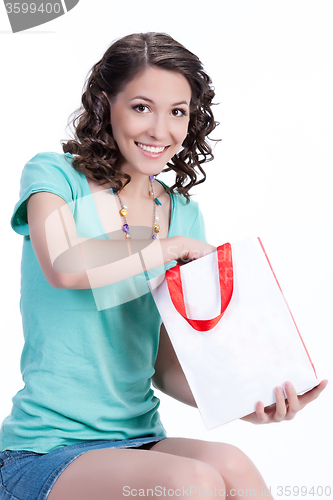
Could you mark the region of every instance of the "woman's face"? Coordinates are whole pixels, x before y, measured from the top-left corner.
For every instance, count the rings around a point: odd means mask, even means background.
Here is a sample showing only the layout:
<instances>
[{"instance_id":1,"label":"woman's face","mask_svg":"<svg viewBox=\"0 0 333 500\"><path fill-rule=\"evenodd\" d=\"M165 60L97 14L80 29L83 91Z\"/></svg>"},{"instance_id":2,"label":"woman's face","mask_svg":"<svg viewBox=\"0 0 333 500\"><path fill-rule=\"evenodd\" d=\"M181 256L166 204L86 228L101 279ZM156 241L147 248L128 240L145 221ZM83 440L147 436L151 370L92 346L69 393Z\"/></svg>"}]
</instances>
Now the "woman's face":
<instances>
[{"instance_id":1,"label":"woman's face","mask_svg":"<svg viewBox=\"0 0 333 500\"><path fill-rule=\"evenodd\" d=\"M163 169L168 161L177 153L186 137L188 128L191 94L191 88L186 78L179 73L154 67L148 67L131 81L127 85L110 104L111 110L111 124L114 138L122 155L120 170L133 175L135 171L146 175L157 174Z\"/></svg>"}]
</instances>

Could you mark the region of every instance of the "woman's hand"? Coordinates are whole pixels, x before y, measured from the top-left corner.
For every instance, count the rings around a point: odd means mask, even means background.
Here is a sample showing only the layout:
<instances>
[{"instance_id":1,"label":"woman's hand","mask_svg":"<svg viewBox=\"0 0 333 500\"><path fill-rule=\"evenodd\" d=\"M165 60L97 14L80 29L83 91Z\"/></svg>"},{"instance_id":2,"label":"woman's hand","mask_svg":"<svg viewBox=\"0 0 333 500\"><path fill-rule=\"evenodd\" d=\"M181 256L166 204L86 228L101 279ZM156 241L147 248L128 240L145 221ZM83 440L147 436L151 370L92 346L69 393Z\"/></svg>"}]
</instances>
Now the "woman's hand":
<instances>
[{"instance_id":1,"label":"woman's hand","mask_svg":"<svg viewBox=\"0 0 333 500\"><path fill-rule=\"evenodd\" d=\"M262 402L260 400L256 405L256 411L253 413L241 418L241 419L254 424L263 424L275 422L280 422L284 420L290 420L294 418L298 412L304 408L309 403L318 397L328 384L328 380L322 380L318 386L300 396L297 396L295 389L290 382L285 382L285 389L287 396L286 400L282 387L278 387L275 389L276 403L265 408Z\"/></svg>"},{"instance_id":2,"label":"woman's hand","mask_svg":"<svg viewBox=\"0 0 333 500\"><path fill-rule=\"evenodd\" d=\"M181 265L182 265L207 255L217 250L217 248L207 243L200 240L195 239L188 237L183 237L176 236L178 243L177 252L178 250L176 261Z\"/></svg>"}]
</instances>

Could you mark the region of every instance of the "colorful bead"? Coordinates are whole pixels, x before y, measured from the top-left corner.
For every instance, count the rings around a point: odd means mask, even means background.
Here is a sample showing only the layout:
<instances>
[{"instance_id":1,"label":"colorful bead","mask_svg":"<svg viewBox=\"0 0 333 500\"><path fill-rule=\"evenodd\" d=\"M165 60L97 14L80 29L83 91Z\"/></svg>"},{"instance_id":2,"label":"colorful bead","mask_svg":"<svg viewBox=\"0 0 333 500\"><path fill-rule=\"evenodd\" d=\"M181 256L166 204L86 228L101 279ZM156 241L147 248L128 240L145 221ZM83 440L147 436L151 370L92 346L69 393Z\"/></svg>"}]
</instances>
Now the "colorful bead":
<instances>
[{"instance_id":1,"label":"colorful bead","mask_svg":"<svg viewBox=\"0 0 333 500\"><path fill-rule=\"evenodd\" d=\"M131 238L129 226L126 221L127 210L127 206L123 204L117 189L116 187L109 188L109 192L113 195L117 194L120 203L121 209L119 212L124 218L125 225L123 224L122 228L125 233L125 239L130 239ZM152 239L155 240L157 239L157 235L160 231L160 226L156 222L159 218L156 213L156 208L154 208L154 218L153 233L151 236ZM159 198L155 198L154 191L152 185L149 190L149 195L153 200L156 205L163 205L158 199ZM155 175L150 175L149 179L151 183L155 180ZM99 165L96 166L99 167Z\"/></svg>"}]
</instances>

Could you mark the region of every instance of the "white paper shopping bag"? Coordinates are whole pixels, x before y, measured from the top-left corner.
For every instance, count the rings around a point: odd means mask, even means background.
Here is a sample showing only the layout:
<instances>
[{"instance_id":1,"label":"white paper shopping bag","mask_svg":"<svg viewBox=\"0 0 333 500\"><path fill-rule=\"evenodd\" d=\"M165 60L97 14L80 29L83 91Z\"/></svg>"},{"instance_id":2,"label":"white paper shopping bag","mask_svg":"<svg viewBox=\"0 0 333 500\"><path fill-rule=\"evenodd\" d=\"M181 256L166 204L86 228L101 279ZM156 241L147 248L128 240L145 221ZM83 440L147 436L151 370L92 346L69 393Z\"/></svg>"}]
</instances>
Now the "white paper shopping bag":
<instances>
[{"instance_id":1,"label":"white paper shopping bag","mask_svg":"<svg viewBox=\"0 0 333 500\"><path fill-rule=\"evenodd\" d=\"M147 281L207 429L211 429L228 422L254 412L256 402L260 400L267 406L275 402L274 387L283 385L288 379L293 383L298 394L308 390L319 384L313 365L259 238L250 238L231 245L227 244L218 247L217 251L182 266L178 265L168 270L166 274Z\"/></svg>"}]
</instances>

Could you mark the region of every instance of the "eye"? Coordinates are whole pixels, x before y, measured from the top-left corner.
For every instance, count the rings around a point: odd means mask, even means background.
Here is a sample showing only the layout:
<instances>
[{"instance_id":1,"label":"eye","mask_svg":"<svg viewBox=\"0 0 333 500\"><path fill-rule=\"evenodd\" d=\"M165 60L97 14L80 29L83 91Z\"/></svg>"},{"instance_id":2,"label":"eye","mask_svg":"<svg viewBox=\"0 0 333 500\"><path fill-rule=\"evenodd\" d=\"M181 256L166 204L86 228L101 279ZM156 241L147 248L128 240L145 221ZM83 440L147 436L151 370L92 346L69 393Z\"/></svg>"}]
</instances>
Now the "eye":
<instances>
[{"instance_id":1,"label":"eye","mask_svg":"<svg viewBox=\"0 0 333 500\"><path fill-rule=\"evenodd\" d=\"M172 112L173 116L177 117L186 116L187 114L185 110L183 109L177 109L179 108L172 110Z\"/></svg>"},{"instance_id":2,"label":"eye","mask_svg":"<svg viewBox=\"0 0 333 500\"><path fill-rule=\"evenodd\" d=\"M135 106L134 105L133 109L142 114L149 112L149 110L148 106L141 104L139 104Z\"/></svg>"}]
</instances>

